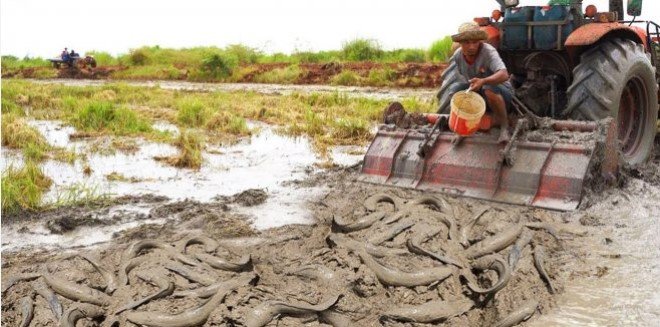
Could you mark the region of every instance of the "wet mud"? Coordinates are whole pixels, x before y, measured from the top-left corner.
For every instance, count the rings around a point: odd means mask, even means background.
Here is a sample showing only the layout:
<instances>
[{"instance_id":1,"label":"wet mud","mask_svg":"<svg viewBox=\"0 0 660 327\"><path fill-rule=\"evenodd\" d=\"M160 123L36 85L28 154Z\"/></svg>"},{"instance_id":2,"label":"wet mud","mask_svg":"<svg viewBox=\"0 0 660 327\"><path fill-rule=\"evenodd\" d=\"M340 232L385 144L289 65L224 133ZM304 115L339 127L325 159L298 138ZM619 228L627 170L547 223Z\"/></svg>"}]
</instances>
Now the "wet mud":
<instances>
[{"instance_id":1,"label":"wet mud","mask_svg":"<svg viewBox=\"0 0 660 327\"><path fill-rule=\"evenodd\" d=\"M316 222L310 225L291 225L258 231L250 225L250 218L236 212L233 207L248 205L268 195L261 190L252 190L209 202L181 201L158 204L144 218L163 219L163 224L144 224L115 234L111 241L97 246L65 251L24 251L3 253L3 326L21 325L29 302L33 306L32 325L52 325L58 320L84 320L87 325L110 325L114 322L166 326L185 326L244 325L248 326L317 324L339 326L403 326L412 323L439 323L450 326L487 325L510 321L511 314L522 310L525 316L548 312L557 304L547 285L549 280L557 291L562 292L569 272L562 270L562 264L583 255L564 243L577 228L541 211L386 188L356 182L356 169L338 169L306 178L306 188L325 183L331 189L309 204ZM516 249L519 259L514 268L506 263L522 233L531 238ZM525 227L526 223L552 224L560 237L559 241L544 229ZM37 295L28 300L35 290L45 288L57 295L47 298ZM545 248L540 271L534 253L541 245ZM4 289L10 279L19 276L32 276ZM63 308L62 318L57 318L52 308L57 301ZM529 300L538 304L532 312L527 308Z\"/></svg>"}]
</instances>

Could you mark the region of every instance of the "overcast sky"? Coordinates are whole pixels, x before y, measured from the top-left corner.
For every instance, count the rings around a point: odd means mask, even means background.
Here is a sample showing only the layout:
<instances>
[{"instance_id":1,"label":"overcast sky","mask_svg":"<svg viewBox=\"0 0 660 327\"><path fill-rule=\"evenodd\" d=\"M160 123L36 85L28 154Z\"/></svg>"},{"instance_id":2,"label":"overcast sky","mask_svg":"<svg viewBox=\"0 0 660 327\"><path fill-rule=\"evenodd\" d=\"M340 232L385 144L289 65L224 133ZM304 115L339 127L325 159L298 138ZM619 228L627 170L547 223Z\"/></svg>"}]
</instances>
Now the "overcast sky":
<instances>
[{"instance_id":1,"label":"overcast sky","mask_svg":"<svg viewBox=\"0 0 660 327\"><path fill-rule=\"evenodd\" d=\"M114 55L127 52L131 49L145 45L159 45L163 47L225 46L229 44L240 43L268 52L291 52L297 50L322 50L339 49L343 42L356 38L371 38L379 40L386 49L401 48L427 48L435 40L454 33L458 25L477 16L489 16L492 10L498 8L496 0L437 0L433 1L341 0L242 0L238 1L167 0L155 1L121 0L102 1L84 0L47 1L43 0L1 0L0 5L0 52L4 55L49 57L58 55L64 46L82 53L91 50L107 51ZM642 18L660 21L660 0L645 0ZM583 4L596 4L601 11L607 10L607 0L585 0ZM547 1L528 1L522 0L521 5L540 5Z\"/></svg>"}]
</instances>

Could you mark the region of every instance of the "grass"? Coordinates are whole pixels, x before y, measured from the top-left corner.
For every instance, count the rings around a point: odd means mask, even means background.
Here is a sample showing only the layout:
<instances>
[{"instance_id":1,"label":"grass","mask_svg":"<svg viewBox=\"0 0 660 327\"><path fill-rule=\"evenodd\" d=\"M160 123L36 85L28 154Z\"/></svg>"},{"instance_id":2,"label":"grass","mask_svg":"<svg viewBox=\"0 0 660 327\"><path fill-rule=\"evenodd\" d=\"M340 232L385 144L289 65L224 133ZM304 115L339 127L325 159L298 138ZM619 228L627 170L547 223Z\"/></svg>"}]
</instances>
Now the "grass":
<instances>
[{"instance_id":1,"label":"grass","mask_svg":"<svg viewBox=\"0 0 660 327\"><path fill-rule=\"evenodd\" d=\"M254 80L258 83L285 84L292 84L297 81L302 73L301 68L297 65L293 65L283 68L277 68L273 70L260 74L256 75Z\"/></svg>"},{"instance_id":2,"label":"grass","mask_svg":"<svg viewBox=\"0 0 660 327\"><path fill-rule=\"evenodd\" d=\"M54 202L46 206L49 207L75 206L80 205L100 205L110 201L110 194L103 192L98 185L93 185L81 182L72 184L57 190Z\"/></svg>"},{"instance_id":3,"label":"grass","mask_svg":"<svg viewBox=\"0 0 660 327\"><path fill-rule=\"evenodd\" d=\"M235 136L247 136L251 134L251 132L247 125L245 118L235 115L228 111L224 111L215 113L205 126L208 130L232 135Z\"/></svg>"},{"instance_id":4,"label":"grass","mask_svg":"<svg viewBox=\"0 0 660 327\"><path fill-rule=\"evenodd\" d=\"M37 129L29 125L25 119L8 114L4 114L2 120L2 129L1 133L2 139L2 145L10 148L22 150L24 157L29 160L42 161L47 157L47 153L52 149L43 135L41 135Z\"/></svg>"},{"instance_id":5,"label":"grass","mask_svg":"<svg viewBox=\"0 0 660 327\"><path fill-rule=\"evenodd\" d=\"M208 120L209 120L211 113L210 109L202 102L198 100L186 98L178 101L176 105L177 109L177 121L182 125L188 127L199 127L205 125Z\"/></svg>"},{"instance_id":6,"label":"grass","mask_svg":"<svg viewBox=\"0 0 660 327\"><path fill-rule=\"evenodd\" d=\"M352 98L340 93L324 93L277 95L267 95L250 92L186 92L152 88L128 86L120 83L94 87L73 87L58 85L41 85L19 80L2 80L3 100L7 100L12 111L22 112L23 108L32 107L31 114L35 117L53 117L71 122L81 133L136 136L143 136L151 140L177 143L171 137L155 130L150 127L150 121L165 120L183 129L193 128L208 131L209 141L221 141L251 134L246 121L253 120L280 126L283 132L290 135L307 136L321 149L328 146L351 143L360 144L365 143L364 130L368 130L381 119L382 110L388 105L388 101L362 98ZM431 112L435 110L433 103L409 98L401 101L408 112ZM388 78L389 71L378 72L381 78ZM98 98L112 98L112 103Z\"/></svg>"},{"instance_id":7,"label":"grass","mask_svg":"<svg viewBox=\"0 0 660 327\"><path fill-rule=\"evenodd\" d=\"M384 56L384 52L379 42L375 40L371 39L355 39L344 43L341 50L342 54L342 59L349 61L375 61L380 59Z\"/></svg>"},{"instance_id":8,"label":"grass","mask_svg":"<svg viewBox=\"0 0 660 327\"><path fill-rule=\"evenodd\" d=\"M439 40L433 42L428 51L428 60L436 62L444 62L448 60L452 55L451 51L452 43L451 37L447 36Z\"/></svg>"},{"instance_id":9,"label":"grass","mask_svg":"<svg viewBox=\"0 0 660 327\"><path fill-rule=\"evenodd\" d=\"M175 144L179 148L180 152L179 155L169 158L165 161L174 166L180 168L188 168L197 170L200 169L203 161L202 152L204 145L204 141L202 136L196 132L189 130L182 130Z\"/></svg>"},{"instance_id":10,"label":"grass","mask_svg":"<svg viewBox=\"0 0 660 327\"><path fill-rule=\"evenodd\" d=\"M52 180L45 175L37 163L28 160L22 168L17 168L10 166L2 172L1 192L2 200L2 209L3 213L13 213L20 210L37 210L41 205L43 195L51 186Z\"/></svg>"},{"instance_id":11,"label":"grass","mask_svg":"<svg viewBox=\"0 0 660 327\"><path fill-rule=\"evenodd\" d=\"M356 73L351 71L343 71L338 74L332 78L331 83L333 85L340 85L353 86L360 85L361 83L362 78Z\"/></svg>"},{"instance_id":12,"label":"grass","mask_svg":"<svg viewBox=\"0 0 660 327\"><path fill-rule=\"evenodd\" d=\"M147 120L140 117L133 111L124 107L115 105L114 103L102 101L92 101L84 107L77 110L70 119L73 126L82 131L105 132L110 132L115 135L133 135L152 131L151 125Z\"/></svg>"},{"instance_id":13,"label":"grass","mask_svg":"<svg viewBox=\"0 0 660 327\"><path fill-rule=\"evenodd\" d=\"M234 44L221 48L216 47L164 48L157 46L145 46L133 49L127 53L116 56L100 51L90 51L85 54L94 56L100 67L118 66L122 68L112 72L108 78L115 79L142 80L183 80L203 82L231 82L242 81L242 77L253 71L256 64L285 63L289 66L257 75L255 81L265 83L280 83L285 84L294 83L303 72L298 65L313 63L321 64L335 62L339 63L369 61L379 63L415 63L444 61L451 55L450 51L452 42L449 36L434 42L428 50L411 48L385 50L378 40L358 38L344 42L338 50L311 51L305 50L296 50L289 54L281 53L268 54L258 49L240 44ZM2 75L26 78L55 78L58 73L46 59L25 57L21 59L13 56L2 56Z\"/></svg>"}]
</instances>

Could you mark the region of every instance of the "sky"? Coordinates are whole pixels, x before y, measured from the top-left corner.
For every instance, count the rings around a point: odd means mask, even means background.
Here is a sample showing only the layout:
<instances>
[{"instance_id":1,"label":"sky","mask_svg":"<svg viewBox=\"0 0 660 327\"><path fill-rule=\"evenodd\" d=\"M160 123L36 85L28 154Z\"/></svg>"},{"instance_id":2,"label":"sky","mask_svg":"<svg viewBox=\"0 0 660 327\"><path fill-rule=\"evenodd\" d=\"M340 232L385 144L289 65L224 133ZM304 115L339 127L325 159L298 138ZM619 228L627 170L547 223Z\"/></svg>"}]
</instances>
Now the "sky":
<instances>
[{"instance_id":1,"label":"sky","mask_svg":"<svg viewBox=\"0 0 660 327\"><path fill-rule=\"evenodd\" d=\"M0 5L0 51L1 55L53 57L58 55L65 46L82 54L89 50L105 51L114 55L126 53L131 49L147 45L174 48L201 46L223 46L239 43L270 53L277 52L336 50L345 42L357 38L377 39L385 49L404 48L428 48L433 41L455 33L459 24L478 16L488 16L498 5L495 0L441 0L429 1L407 0L242 0L238 1L218 0L163 0L159 1L117 0L107 1L85 0L50 1L44 0L1 0ZM660 22L660 0L645 0L642 17ZM584 5L594 4L602 11L607 10L607 0L584 0ZM521 5L542 5L547 1L521 0Z\"/></svg>"}]
</instances>

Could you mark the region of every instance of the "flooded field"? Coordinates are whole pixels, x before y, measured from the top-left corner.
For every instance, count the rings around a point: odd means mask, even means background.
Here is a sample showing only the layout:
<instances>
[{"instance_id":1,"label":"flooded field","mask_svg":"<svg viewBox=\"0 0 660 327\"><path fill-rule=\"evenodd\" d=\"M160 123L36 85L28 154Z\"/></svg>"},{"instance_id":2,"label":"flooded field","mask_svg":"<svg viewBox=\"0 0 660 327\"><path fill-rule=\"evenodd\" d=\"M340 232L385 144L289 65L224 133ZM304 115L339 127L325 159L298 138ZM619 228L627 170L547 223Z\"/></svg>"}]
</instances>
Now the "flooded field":
<instances>
[{"instance_id":1,"label":"flooded field","mask_svg":"<svg viewBox=\"0 0 660 327\"><path fill-rule=\"evenodd\" d=\"M426 101L431 101L437 93L437 89L421 88L408 89L394 88L364 87L344 86L314 85L292 85L270 84L230 83L199 83L179 81L125 81L121 82L133 86L150 87L154 87L171 90L179 90L209 92L231 92L240 91L255 92L265 94L285 94L300 93L304 94L315 93L334 93L339 92L351 97L361 97L382 100L400 101L401 99L413 97ZM98 86L116 82L118 81L98 80L62 79L54 79L52 80L31 80L35 83L58 84L72 86Z\"/></svg>"},{"instance_id":2,"label":"flooded field","mask_svg":"<svg viewBox=\"0 0 660 327\"><path fill-rule=\"evenodd\" d=\"M112 197L146 194L165 197L173 201L189 200L207 202L218 196L227 196L251 189L264 190L269 198L262 204L242 210L246 214L254 218L253 224L258 230L290 224L314 222L305 206L309 199L321 194L325 188L319 187L301 190L289 187L286 183L301 179L318 170L313 164L320 162L306 138L293 138L279 135L269 126L252 122L250 127L260 130L257 134L230 146L208 148L203 155L204 164L199 171L179 169L154 160L155 157L166 157L177 153L177 149L171 145L140 140L136 145L137 149L131 153L116 152L112 154L92 153L88 150L102 139L70 141L69 137L76 130L57 121L30 121L46 138L53 145L88 154L85 162L77 162L73 165L52 160L43 163L44 172L53 179L54 184L43 199L47 203L55 202L66 190L78 186ZM71 235L41 237L25 239L15 232L24 226L7 226L2 230L4 250L17 250L23 247L47 246L72 247L107 241L115 231L136 226L134 221L103 230L85 229ZM363 158L360 154L348 154L352 151L363 152L362 147L336 147L332 153L335 164L353 165ZM22 159L18 152L2 148L3 170L10 166L21 167ZM108 216L115 216L123 212L148 212L149 207L125 206L108 211ZM177 127L162 122L155 125L157 129L178 133ZM91 172L86 175L84 166L91 167ZM43 234L37 224L37 234ZM119 176L114 180L108 176Z\"/></svg>"},{"instance_id":3,"label":"flooded field","mask_svg":"<svg viewBox=\"0 0 660 327\"><path fill-rule=\"evenodd\" d=\"M48 157L39 164L52 183L42 201L55 204L76 189L92 194L99 202L54 207L38 213L23 212L2 218L3 325L18 326L25 318L26 302L33 311L32 326L50 325L59 317L55 302L69 310L58 313L69 318L74 307L86 313L88 325L107 325L185 319L175 314L184 309L205 325L417 326L425 322L450 326L493 325L512 316L523 326L657 326L660 314L660 155L645 167L626 172L620 187L586 195L578 211L564 213L437 195L431 203L421 192L358 183L358 167L366 149L364 145L330 146L331 165L320 155L308 137L286 136L274 125L248 120L249 135L227 143L210 142L204 145L200 170L177 168L155 158L171 157L181 150L171 142L157 142L146 137L101 135L77 138L80 131L64 120L27 119L27 124L44 136L49 145L78 154L72 164ZM247 91L273 94L331 92L347 92L350 96L389 99L414 96L433 97L433 91L391 91L327 87L207 84L164 82L133 85L208 92ZM468 264L474 245L515 230L509 243ZM25 165L25 152L2 146L2 169ZM182 130L171 121L156 120L152 128L174 140ZM468 246L457 244L454 228L467 226L474 215L485 210L482 220L459 236ZM497 265L505 260L510 263L513 247L527 236L527 243L520 242L518 263L510 271ZM199 296L204 287L228 288L221 296ZM100 81L46 81L76 86L93 86ZM70 293L71 283L88 290L92 297ZM50 302L42 295L50 287L63 295ZM537 260L544 265L547 281L535 266ZM429 273L437 282L423 283ZM123 142L121 147L109 146L114 141ZM151 300L138 304L146 296Z\"/></svg>"}]
</instances>

